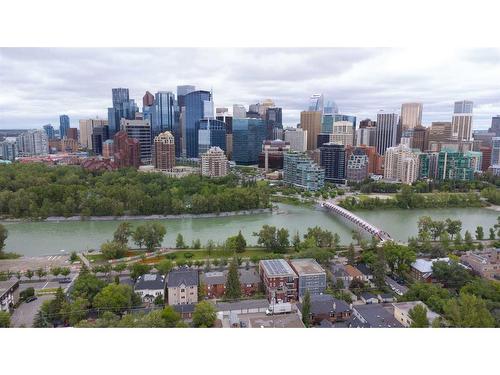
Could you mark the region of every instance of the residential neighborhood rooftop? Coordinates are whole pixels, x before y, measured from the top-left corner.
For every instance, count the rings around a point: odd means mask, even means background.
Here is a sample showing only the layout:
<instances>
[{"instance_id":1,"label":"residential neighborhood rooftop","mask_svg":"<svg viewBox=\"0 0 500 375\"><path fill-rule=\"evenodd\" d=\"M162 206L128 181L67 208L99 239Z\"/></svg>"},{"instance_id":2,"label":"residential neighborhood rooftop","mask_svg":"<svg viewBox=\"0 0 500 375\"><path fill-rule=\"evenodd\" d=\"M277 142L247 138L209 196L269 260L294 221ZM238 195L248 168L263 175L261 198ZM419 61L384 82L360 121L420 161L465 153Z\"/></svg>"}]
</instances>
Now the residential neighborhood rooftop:
<instances>
[{"instance_id":1,"label":"residential neighborhood rooftop","mask_svg":"<svg viewBox=\"0 0 500 375\"><path fill-rule=\"evenodd\" d=\"M191 286L198 286L198 271L187 267L181 267L181 268L170 271L167 277L167 287L179 287L180 285Z\"/></svg>"},{"instance_id":2,"label":"residential neighborhood rooftop","mask_svg":"<svg viewBox=\"0 0 500 375\"><path fill-rule=\"evenodd\" d=\"M305 258L307 259L295 259L291 260L292 267L296 272L300 276L305 275L309 275L324 274L325 270L321 267L315 259Z\"/></svg>"},{"instance_id":3,"label":"residential neighborhood rooftop","mask_svg":"<svg viewBox=\"0 0 500 375\"><path fill-rule=\"evenodd\" d=\"M227 272L225 271L213 271L211 272L207 272L201 273L200 278L201 282L207 285L225 284L226 282L227 276Z\"/></svg>"},{"instance_id":4,"label":"residential neighborhood rooftop","mask_svg":"<svg viewBox=\"0 0 500 375\"><path fill-rule=\"evenodd\" d=\"M447 258L443 258L429 259L431 260L420 258L418 259L410 265L418 271L422 273L432 273L432 266L434 262L442 261L447 262L449 262L449 258L445 257Z\"/></svg>"},{"instance_id":5,"label":"residential neighborhood rooftop","mask_svg":"<svg viewBox=\"0 0 500 375\"><path fill-rule=\"evenodd\" d=\"M346 265L344 268L345 272L351 277L355 278L359 278L363 276L363 274L356 268L351 265Z\"/></svg>"},{"instance_id":6,"label":"residential neighborhood rooftop","mask_svg":"<svg viewBox=\"0 0 500 375\"><path fill-rule=\"evenodd\" d=\"M256 269L257 268L249 268L248 270L246 269L239 269L239 279L241 284L251 284L260 283L260 277Z\"/></svg>"},{"instance_id":7,"label":"residential neighborhood rooftop","mask_svg":"<svg viewBox=\"0 0 500 375\"><path fill-rule=\"evenodd\" d=\"M365 305L357 305L353 307L353 314L348 323L349 327L384 328L403 328L402 324L395 319L392 310L392 306L388 308L383 304L369 304Z\"/></svg>"},{"instance_id":8,"label":"residential neighborhood rooftop","mask_svg":"<svg viewBox=\"0 0 500 375\"><path fill-rule=\"evenodd\" d=\"M409 311L413 309L414 307L418 305L422 305L426 307L427 311L427 317L430 323L432 323L435 319L440 317L440 314L437 313L429 309L423 302L419 301L410 301L406 302L402 302L392 303L392 305L402 311L407 315L408 315Z\"/></svg>"},{"instance_id":9,"label":"residential neighborhood rooftop","mask_svg":"<svg viewBox=\"0 0 500 375\"><path fill-rule=\"evenodd\" d=\"M319 295L311 295L310 298L311 305L310 312L314 314L328 314L331 312L339 313L346 312L351 310L348 304L344 301L337 299L332 296L328 294L323 294ZM302 304L298 302L297 307L300 311L302 308Z\"/></svg>"},{"instance_id":10,"label":"residential neighborhood rooftop","mask_svg":"<svg viewBox=\"0 0 500 375\"><path fill-rule=\"evenodd\" d=\"M271 259L267 260L260 260L260 266L263 267L267 275L275 277L283 276L287 277L288 276L296 276L296 274L290 265L283 259Z\"/></svg>"},{"instance_id":11,"label":"residential neighborhood rooftop","mask_svg":"<svg viewBox=\"0 0 500 375\"><path fill-rule=\"evenodd\" d=\"M158 274L146 274L139 276L134 286L134 290L156 290L165 289L166 281L165 276L157 273Z\"/></svg>"}]
</instances>

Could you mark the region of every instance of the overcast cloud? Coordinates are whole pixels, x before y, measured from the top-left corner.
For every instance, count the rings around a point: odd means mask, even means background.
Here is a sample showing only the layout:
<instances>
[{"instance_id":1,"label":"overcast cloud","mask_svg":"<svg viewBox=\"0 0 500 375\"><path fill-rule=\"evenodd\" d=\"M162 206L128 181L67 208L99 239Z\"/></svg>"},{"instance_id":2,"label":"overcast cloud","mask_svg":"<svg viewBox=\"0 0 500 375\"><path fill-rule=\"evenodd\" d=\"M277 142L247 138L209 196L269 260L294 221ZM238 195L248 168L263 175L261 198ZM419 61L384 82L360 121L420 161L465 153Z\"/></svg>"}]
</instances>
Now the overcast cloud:
<instances>
[{"instance_id":1,"label":"overcast cloud","mask_svg":"<svg viewBox=\"0 0 500 375\"><path fill-rule=\"evenodd\" d=\"M96 49L0 48L0 128L37 128L49 122L58 127L60 114L68 114L74 127L80 118L97 117L107 118L107 107L111 106L111 87L129 87L131 97L141 106L144 93L147 89L154 94L158 90L176 91L176 85L191 84L200 89L213 90L216 107L231 107L235 103L247 105L270 98L283 108L284 124L293 126L299 122L300 112L307 107L309 95L323 92L326 101L335 101L343 114L357 115L358 119L375 117L378 110L399 111L403 102L418 101L424 103L424 123L451 120L453 101L466 99L474 102L474 125L477 129L489 127L492 116L500 114L500 49L449 50L437 49L344 49L340 48L310 49L181 49L168 48L148 49Z\"/></svg>"}]
</instances>

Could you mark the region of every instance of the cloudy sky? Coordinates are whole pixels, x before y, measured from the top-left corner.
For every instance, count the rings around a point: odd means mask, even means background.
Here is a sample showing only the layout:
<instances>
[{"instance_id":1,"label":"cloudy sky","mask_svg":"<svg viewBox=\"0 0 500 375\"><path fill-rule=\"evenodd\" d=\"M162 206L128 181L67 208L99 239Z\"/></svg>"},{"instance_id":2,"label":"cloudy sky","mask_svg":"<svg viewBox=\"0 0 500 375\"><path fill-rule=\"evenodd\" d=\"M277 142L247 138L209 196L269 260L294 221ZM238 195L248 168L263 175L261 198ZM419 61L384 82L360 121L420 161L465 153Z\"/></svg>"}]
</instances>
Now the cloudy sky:
<instances>
[{"instance_id":1,"label":"cloudy sky","mask_svg":"<svg viewBox=\"0 0 500 375\"><path fill-rule=\"evenodd\" d=\"M466 99L474 101L474 123L476 129L487 128L493 115L500 114L500 49L464 49L460 50L430 49L347 49L343 48L283 49L186 49L164 48L155 49L23 48L0 48L0 128L36 128L48 123L58 126L58 115L65 113L70 116L72 126L77 126L78 119L89 117L107 117L107 107L111 106L111 87L128 87L132 98L141 106L145 91L169 90L175 92L177 85L191 84L200 89L213 89L215 106L231 108L234 103L248 105L270 97L282 108L285 126L298 124L301 110L307 108L309 95L323 92L326 101L336 101L341 113L355 115L359 118L375 118L378 110L399 111L402 102L417 101L424 103L424 125L433 121L450 120L454 101Z\"/></svg>"}]
</instances>

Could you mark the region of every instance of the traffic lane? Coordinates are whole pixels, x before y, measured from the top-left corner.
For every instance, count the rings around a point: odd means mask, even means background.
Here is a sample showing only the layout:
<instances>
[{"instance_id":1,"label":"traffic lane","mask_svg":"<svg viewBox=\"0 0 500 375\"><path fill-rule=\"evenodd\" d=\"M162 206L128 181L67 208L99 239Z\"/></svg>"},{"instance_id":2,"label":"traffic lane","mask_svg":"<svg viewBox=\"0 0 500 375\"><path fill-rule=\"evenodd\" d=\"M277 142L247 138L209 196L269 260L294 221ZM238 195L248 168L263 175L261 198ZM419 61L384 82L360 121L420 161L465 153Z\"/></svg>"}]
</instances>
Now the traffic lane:
<instances>
[{"instance_id":1,"label":"traffic lane","mask_svg":"<svg viewBox=\"0 0 500 375\"><path fill-rule=\"evenodd\" d=\"M11 325L14 327L32 327L34 318L44 301L47 301L52 299L56 296L52 295L44 295L39 297L34 301L28 303L22 302L17 309L15 309L11 317Z\"/></svg>"}]
</instances>

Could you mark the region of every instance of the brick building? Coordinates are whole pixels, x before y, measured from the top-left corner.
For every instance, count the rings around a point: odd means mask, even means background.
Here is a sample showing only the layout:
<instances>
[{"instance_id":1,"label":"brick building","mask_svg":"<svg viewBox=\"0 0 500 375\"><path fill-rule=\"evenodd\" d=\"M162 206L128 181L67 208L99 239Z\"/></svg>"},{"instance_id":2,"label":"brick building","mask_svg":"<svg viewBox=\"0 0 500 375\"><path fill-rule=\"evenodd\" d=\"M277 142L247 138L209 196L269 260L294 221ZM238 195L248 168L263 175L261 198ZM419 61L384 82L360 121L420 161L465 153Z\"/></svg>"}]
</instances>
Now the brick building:
<instances>
[{"instance_id":1,"label":"brick building","mask_svg":"<svg viewBox=\"0 0 500 375\"><path fill-rule=\"evenodd\" d=\"M298 276L288 263L283 259L272 259L268 260L261 260L259 263L259 272L267 297L269 301L278 303L296 301L298 300Z\"/></svg>"}]
</instances>

